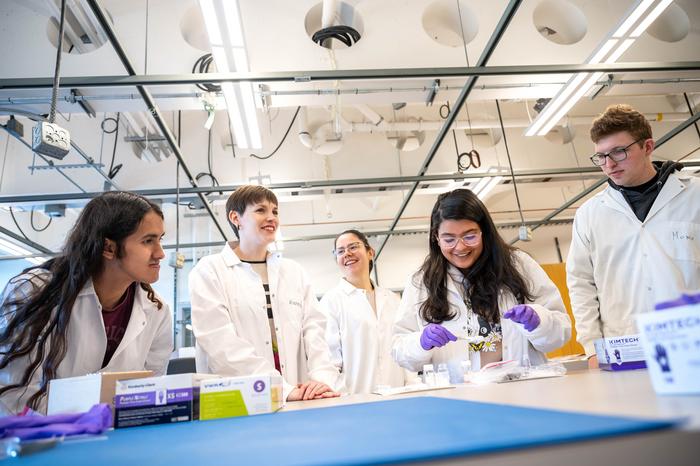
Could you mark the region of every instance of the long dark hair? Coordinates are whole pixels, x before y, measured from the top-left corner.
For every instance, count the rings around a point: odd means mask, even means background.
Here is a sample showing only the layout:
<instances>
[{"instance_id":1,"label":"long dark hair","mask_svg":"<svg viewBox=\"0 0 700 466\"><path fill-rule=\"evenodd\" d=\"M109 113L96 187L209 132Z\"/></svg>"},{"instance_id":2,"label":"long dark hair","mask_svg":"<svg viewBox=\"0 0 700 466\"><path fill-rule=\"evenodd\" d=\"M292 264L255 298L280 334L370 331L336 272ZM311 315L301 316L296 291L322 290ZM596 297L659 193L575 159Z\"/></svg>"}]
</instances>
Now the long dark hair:
<instances>
[{"instance_id":1,"label":"long dark hair","mask_svg":"<svg viewBox=\"0 0 700 466\"><path fill-rule=\"evenodd\" d=\"M146 213L154 212L163 218L163 213L157 205L142 196L126 192L108 192L94 198L83 209L65 244L61 255L37 267L27 269L9 281L8 286L31 289L27 297L16 299L11 297L1 304L1 313L8 323L0 334L0 370L5 369L13 361L27 356L28 362L20 381L0 388L0 396L9 390L26 388L33 375L40 366L43 374L39 390L29 398L28 405L34 409L38 408L40 399L44 396L48 381L55 378L57 369L67 351L67 332L74 303L79 293L89 279L95 276L103 267L103 252L106 238L112 240L117 244L116 257L124 256L123 243L126 238L137 230ZM148 299L154 302L160 310L163 305L156 296L149 283L140 283L141 288L147 292ZM48 270L51 274L42 274L40 269ZM32 277L27 279L26 272Z\"/></svg>"},{"instance_id":2,"label":"long dark hair","mask_svg":"<svg viewBox=\"0 0 700 466\"><path fill-rule=\"evenodd\" d=\"M466 298L470 300L473 311L493 323L500 322L498 299L501 291L510 291L520 303L533 299L527 283L515 265L514 248L505 243L499 234L485 206L472 191L465 189L459 189L439 195L432 211L429 244L429 252L419 270L425 288L428 292L428 298L420 306L421 317L427 322L440 323L455 317L454 312L449 309L447 294L447 280L449 263L442 253L437 239L439 227L443 220L471 220L478 224L482 233L481 239L483 246L482 254L469 269L461 269Z\"/></svg>"},{"instance_id":3,"label":"long dark hair","mask_svg":"<svg viewBox=\"0 0 700 466\"><path fill-rule=\"evenodd\" d=\"M358 230L354 229L349 229L340 233L335 237L334 244L334 250L336 246L338 239L343 235L347 234L351 234L355 236L361 241L368 252L372 250L372 248L369 243L367 236L363 233ZM373 270L374 261L371 258L369 261L369 273Z\"/></svg>"}]
</instances>

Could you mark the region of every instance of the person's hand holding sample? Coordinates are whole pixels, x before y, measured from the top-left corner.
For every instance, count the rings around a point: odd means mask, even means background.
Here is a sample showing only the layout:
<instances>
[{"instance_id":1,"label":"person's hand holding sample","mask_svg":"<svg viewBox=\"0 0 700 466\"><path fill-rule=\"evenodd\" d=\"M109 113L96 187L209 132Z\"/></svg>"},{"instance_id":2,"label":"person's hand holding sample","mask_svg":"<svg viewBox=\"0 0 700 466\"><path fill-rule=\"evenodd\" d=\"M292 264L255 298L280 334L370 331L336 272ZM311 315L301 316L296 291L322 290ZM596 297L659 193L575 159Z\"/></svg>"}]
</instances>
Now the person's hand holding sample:
<instances>
[{"instance_id":1,"label":"person's hand holding sample","mask_svg":"<svg viewBox=\"0 0 700 466\"><path fill-rule=\"evenodd\" d=\"M435 347L442 347L451 341L453 342L457 340L457 337L440 324L430 323L424 328L420 338L420 343L422 348L427 351Z\"/></svg>"},{"instance_id":2,"label":"person's hand holding sample","mask_svg":"<svg viewBox=\"0 0 700 466\"><path fill-rule=\"evenodd\" d=\"M512 320L514 322L522 324L525 329L530 332L536 329L540 324L540 317L533 308L527 305L521 305L523 304L515 306L504 313L503 318Z\"/></svg>"}]
</instances>

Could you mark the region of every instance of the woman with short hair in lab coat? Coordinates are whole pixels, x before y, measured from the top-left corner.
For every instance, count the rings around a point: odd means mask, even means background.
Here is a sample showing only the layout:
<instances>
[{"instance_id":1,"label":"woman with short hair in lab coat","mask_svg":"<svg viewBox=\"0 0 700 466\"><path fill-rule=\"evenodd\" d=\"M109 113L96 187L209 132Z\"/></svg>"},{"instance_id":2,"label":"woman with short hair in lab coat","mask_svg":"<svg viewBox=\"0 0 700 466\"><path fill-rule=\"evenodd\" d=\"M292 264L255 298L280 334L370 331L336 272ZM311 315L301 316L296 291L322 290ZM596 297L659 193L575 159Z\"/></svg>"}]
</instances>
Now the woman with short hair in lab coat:
<instances>
[{"instance_id":1,"label":"woman with short hair in lab coat","mask_svg":"<svg viewBox=\"0 0 700 466\"><path fill-rule=\"evenodd\" d=\"M219 253L201 258L189 275L189 286L193 332L196 338L196 360L198 372L205 372L228 376L244 376L256 374L282 374L284 396L288 401L305 400L338 396L334 390L340 374L330 362L329 350L325 338L326 318L312 290L308 277L300 265L275 253L268 252L268 248L274 241L279 225L278 203L275 194L263 186L248 185L237 188L227 201L226 208L229 222L239 240L228 242Z\"/></svg>"},{"instance_id":2,"label":"woman with short hair in lab coat","mask_svg":"<svg viewBox=\"0 0 700 466\"><path fill-rule=\"evenodd\" d=\"M340 233L335 240L333 254L343 276L337 285L323 296L321 303L328 314L327 339L331 352L331 361L339 368L343 384L349 393L370 393L377 387L395 387L405 385L408 373L395 363L391 355L391 341L392 327L401 298L392 291L376 286L370 278L375 252L365 235L361 232L351 229Z\"/></svg>"},{"instance_id":3,"label":"woman with short hair in lab coat","mask_svg":"<svg viewBox=\"0 0 700 466\"><path fill-rule=\"evenodd\" d=\"M559 348L570 338L571 324L558 290L540 266L527 254L506 244L499 234L485 206L471 190L459 189L439 195L432 212L429 239L429 252L419 270L409 278L404 291L397 321L394 327L393 356L400 365L411 370L421 370L424 364L434 364L459 362L470 358L473 369L477 370L488 363L506 360L524 361L536 365L546 361L545 353Z\"/></svg>"},{"instance_id":4,"label":"woman with short hair in lab coat","mask_svg":"<svg viewBox=\"0 0 700 466\"><path fill-rule=\"evenodd\" d=\"M85 206L67 239L60 255L38 266L29 268L10 280L3 293L0 315L0 411L4 414L15 414L29 408L41 411L45 409L47 386L51 379L85 375L100 371L118 372L122 371L151 370L157 375L164 374L172 346L172 318L168 307L150 286L159 279L159 262L165 256L160 242L164 233L163 216L160 207L141 196L126 192L108 192L94 198Z\"/></svg>"}]
</instances>

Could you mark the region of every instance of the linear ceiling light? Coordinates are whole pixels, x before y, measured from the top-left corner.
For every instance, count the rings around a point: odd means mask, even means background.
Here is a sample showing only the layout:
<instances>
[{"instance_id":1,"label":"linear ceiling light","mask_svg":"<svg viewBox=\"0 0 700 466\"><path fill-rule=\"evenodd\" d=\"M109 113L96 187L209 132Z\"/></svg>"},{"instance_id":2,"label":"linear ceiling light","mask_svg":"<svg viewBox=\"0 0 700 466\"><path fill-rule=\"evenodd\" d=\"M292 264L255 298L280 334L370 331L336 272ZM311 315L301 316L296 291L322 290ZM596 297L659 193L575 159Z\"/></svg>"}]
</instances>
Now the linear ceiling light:
<instances>
[{"instance_id":1,"label":"linear ceiling light","mask_svg":"<svg viewBox=\"0 0 700 466\"><path fill-rule=\"evenodd\" d=\"M13 255L26 256L34 254L28 250L22 247L4 239L0 237L0 249L8 253ZM33 257L24 259L35 265L39 265L49 259L45 257Z\"/></svg>"},{"instance_id":2,"label":"linear ceiling light","mask_svg":"<svg viewBox=\"0 0 700 466\"><path fill-rule=\"evenodd\" d=\"M199 0L200 7L203 15L215 63L219 72L248 72L249 68L238 4L238 0ZM232 83L222 83L222 90L226 103L230 121L238 148L262 148L262 144L256 110L252 84L248 82Z\"/></svg>"},{"instance_id":3,"label":"linear ceiling light","mask_svg":"<svg viewBox=\"0 0 700 466\"><path fill-rule=\"evenodd\" d=\"M585 63L590 64L604 63L608 64L615 63L667 7L671 4L673 0L638 0L622 19L619 24L594 51ZM580 73L573 76L563 86L526 130L525 136L542 136L548 133L552 128L576 103L579 99L585 95L604 73L600 72Z\"/></svg>"}]
</instances>

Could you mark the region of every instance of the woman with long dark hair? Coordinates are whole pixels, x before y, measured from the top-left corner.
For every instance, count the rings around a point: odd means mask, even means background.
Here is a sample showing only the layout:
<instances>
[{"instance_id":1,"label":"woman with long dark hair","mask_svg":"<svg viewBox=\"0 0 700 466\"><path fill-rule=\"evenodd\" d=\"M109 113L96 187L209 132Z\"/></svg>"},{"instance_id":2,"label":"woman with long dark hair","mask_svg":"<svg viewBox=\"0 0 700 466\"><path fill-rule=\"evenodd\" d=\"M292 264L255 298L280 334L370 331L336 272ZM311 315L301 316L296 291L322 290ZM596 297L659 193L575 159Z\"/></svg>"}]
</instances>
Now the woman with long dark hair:
<instances>
[{"instance_id":1,"label":"woman with long dark hair","mask_svg":"<svg viewBox=\"0 0 700 466\"><path fill-rule=\"evenodd\" d=\"M92 199L82 211L65 244L61 255L37 267L30 268L10 280L3 293L0 315L0 410L5 414L19 413L27 407L40 411L44 409L48 382L52 379L83 375L99 371L153 370L156 375L163 375L172 346L172 319L168 308L150 286L159 279L159 264L164 255L160 242L164 232L162 211L158 206L141 196L126 192L108 192Z\"/></svg>"},{"instance_id":2,"label":"woman with long dark hair","mask_svg":"<svg viewBox=\"0 0 700 466\"><path fill-rule=\"evenodd\" d=\"M327 339L331 352L331 361L340 369L342 382L349 393L371 393L378 386L402 386L411 380L410 374L395 363L391 356L391 337L393 323L400 303L400 297L390 290L376 286L370 278L375 252L365 235L360 231L352 229L340 233L335 240L333 254L342 276L338 284L322 297L321 304L328 314Z\"/></svg>"},{"instance_id":3,"label":"woman with long dark hair","mask_svg":"<svg viewBox=\"0 0 700 466\"><path fill-rule=\"evenodd\" d=\"M439 196L431 215L429 252L422 266L408 281L403 296L398 318L394 327L393 356L399 364L410 370L421 370L424 364L437 364L470 358L473 368L477 369L489 363L504 360L523 361L526 357L533 365L547 361L544 353L560 347L570 338L571 324L558 290L540 266L528 255L506 244L500 236L484 204L470 190L458 189Z\"/></svg>"}]
</instances>

